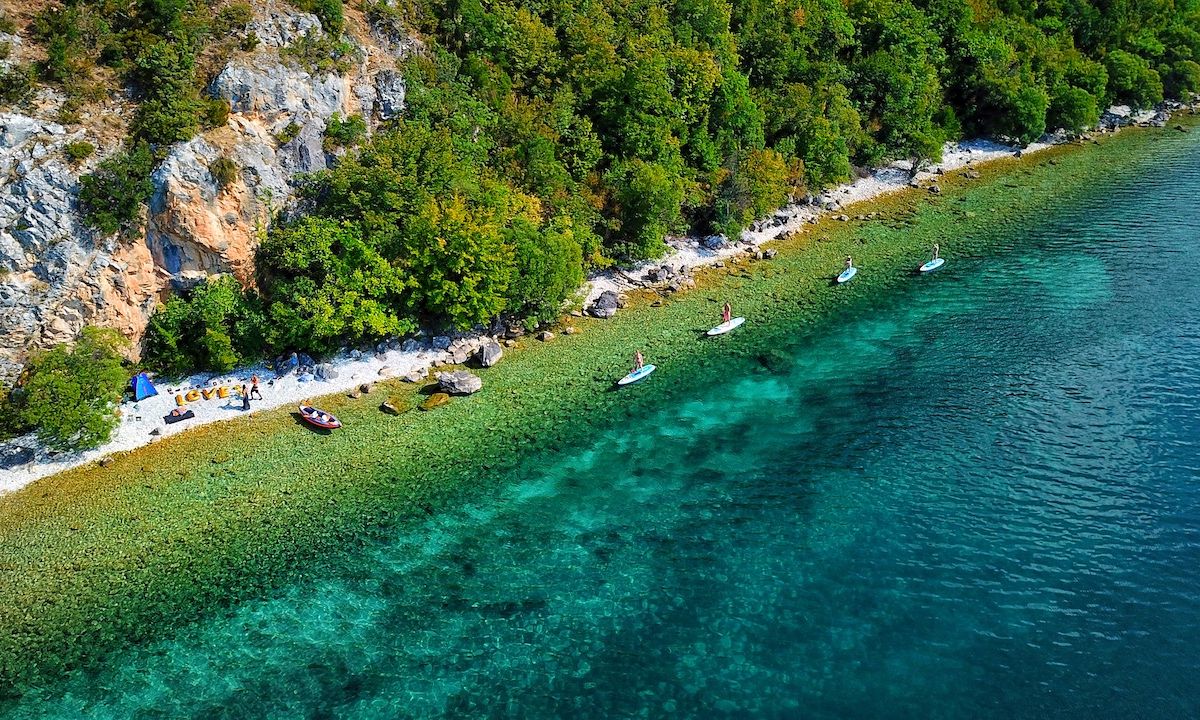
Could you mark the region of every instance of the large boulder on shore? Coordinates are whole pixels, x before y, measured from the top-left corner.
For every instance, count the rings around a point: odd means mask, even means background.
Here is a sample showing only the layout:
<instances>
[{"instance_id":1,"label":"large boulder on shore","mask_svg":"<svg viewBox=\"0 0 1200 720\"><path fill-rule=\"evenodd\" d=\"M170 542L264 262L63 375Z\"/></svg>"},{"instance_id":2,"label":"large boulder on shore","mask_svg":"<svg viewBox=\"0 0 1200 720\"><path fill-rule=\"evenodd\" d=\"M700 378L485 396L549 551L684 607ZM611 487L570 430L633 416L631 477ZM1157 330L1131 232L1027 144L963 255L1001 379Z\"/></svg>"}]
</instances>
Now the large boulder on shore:
<instances>
[{"instance_id":1,"label":"large boulder on shore","mask_svg":"<svg viewBox=\"0 0 1200 720\"><path fill-rule=\"evenodd\" d=\"M435 375L440 387L444 392L454 395L468 395L479 391L483 385L482 381L479 377L468 371L462 370L458 371L439 373Z\"/></svg>"},{"instance_id":2,"label":"large boulder on shore","mask_svg":"<svg viewBox=\"0 0 1200 720\"><path fill-rule=\"evenodd\" d=\"M589 313L595 317L600 318L609 318L613 317L620 306L620 297L613 291L609 290L602 293L593 303L589 309Z\"/></svg>"},{"instance_id":3,"label":"large boulder on shore","mask_svg":"<svg viewBox=\"0 0 1200 720\"><path fill-rule=\"evenodd\" d=\"M482 367L490 367L496 364L503 357L503 351L501 346L496 340L489 338L482 343L476 354L476 358Z\"/></svg>"}]
</instances>

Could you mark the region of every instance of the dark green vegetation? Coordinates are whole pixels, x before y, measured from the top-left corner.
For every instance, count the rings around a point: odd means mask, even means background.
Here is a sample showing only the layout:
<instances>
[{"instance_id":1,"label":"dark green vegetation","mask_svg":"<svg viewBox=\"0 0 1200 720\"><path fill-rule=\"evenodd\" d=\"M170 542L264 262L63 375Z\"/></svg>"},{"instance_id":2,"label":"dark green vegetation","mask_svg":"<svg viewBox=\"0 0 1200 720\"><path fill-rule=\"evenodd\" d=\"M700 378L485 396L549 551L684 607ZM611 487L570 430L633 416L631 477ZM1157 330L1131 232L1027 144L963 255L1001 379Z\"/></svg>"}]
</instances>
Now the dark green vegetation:
<instances>
[{"instance_id":1,"label":"dark green vegetation","mask_svg":"<svg viewBox=\"0 0 1200 720\"><path fill-rule=\"evenodd\" d=\"M122 362L123 338L113 330L85 327L74 345L61 345L31 357L24 368L20 385L0 402L5 432L16 433L36 430L39 438L51 448L62 450L96 447L108 439L118 423L117 407L129 378Z\"/></svg>"},{"instance_id":2,"label":"dark green vegetation","mask_svg":"<svg viewBox=\"0 0 1200 720\"><path fill-rule=\"evenodd\" d=\"M483 373L484 390L434 410L391 416L377 410L384 398L420 398L410 385L383 387L360 400L326 397L319 401L354 430L322 436L299 426L285 409L232 423L204 427L123 456L104 467L90 467L48 478L0 503L0 566L6 570L0 593L0 687L10 694L50 680L71 668L99 661L115 647L163 636L190 619L223 610L239 599L275 593L285 584L321 575L320 558L352 551L409 517L424 515L504 477L541 448L579 446L598 427L607 427L653 403L683 401L694 384L723 380L730 356L753 357L767 367L781 337L794 338L846 308L915 281L910 273L937 241L948 258L982 254L1020 234L1026 216L1051 210L1063 197L1100 187L1099 179L1138 169L1128 160L1182 133L1126 133L1085 151L1066 149L1008 164L1001 179L974 184L948 177L941 197L913 191L872 205L882 219L868 223L825 223L781 244L781 255L770 263L741 264L702 279L700 290L667 298L663 307L635 307L608 321L577 320L581 333L523 347ZM652 388L606 392L640 346L660 368ZM751 321L741 333L715 343L698 340L727 299ZM849 287L832 287L830 279L850 251L865 269Z\"/></svg>"},{"instance_id":3,"label":"dark green vegetation","mask_svg":"<svg viewBox=\"0 0 1200 720\"><path fill-rule=\"evenodd\" d=\"M1200 4L1108 3L1103 8L1082 1L1038 6L961 0L792 0L783 4L748 0L680 0L676 2L454 2L395 7L367 4L367 20L389 32L406 23L421 30L429 51L405 62L408 107L405 118L386 125L369 141L361 117L333 118L325 134L327 150L350 149L338 167L311 178L304 191L310 216L273 231L259 255L260 287L271 329L266 349L324 352L345 343L369 341L428 323L466 328L506 315L550 319L588 268L660 255L668 233L735 233L796 195L849 179L855 168L895 158L933 159L945 140L979 133L1028 143L1053 126L1074 130L1096 123L1101 107L1116 100L1144 106L1197 88ZM316 71L348 54L332 35L308 37L287 52Z\"/></svg>"}]
</instances>

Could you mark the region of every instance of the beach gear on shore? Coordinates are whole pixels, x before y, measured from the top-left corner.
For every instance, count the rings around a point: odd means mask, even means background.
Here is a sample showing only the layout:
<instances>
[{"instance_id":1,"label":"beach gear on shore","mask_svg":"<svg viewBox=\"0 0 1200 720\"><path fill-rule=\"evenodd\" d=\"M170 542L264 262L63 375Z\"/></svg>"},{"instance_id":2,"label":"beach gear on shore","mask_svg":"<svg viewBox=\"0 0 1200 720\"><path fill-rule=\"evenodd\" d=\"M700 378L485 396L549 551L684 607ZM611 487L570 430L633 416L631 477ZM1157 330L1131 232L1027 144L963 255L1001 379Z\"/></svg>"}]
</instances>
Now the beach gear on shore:
<instances>
[{"instance_id":1,"label":"beach gear on shore","mask_svg":"<svg viewBox=\"0 0 1200 720\"><path fill-rule=\"evenodd\" d=\"M854 278L859 268L851 266L845 269L837 276L836 281L839 285L847 282Z\"/></svg>"},{"instance_id":2,"label":"beach gear on shore","mask_svg":"<svg viewBox=\"0 0 1200 720\"><path fill-rule=\"evenodd\" d=\"M625 386L637 382L646 377L656 370L656 366L652 364L647 364L641 368L630 373L617 381L617 386Z\"/></svg>"},{"instance_id":3,"label":"beach gear on shore","mask_svg":"<svg viewBox=\"0 0 1200 720\"><path fill-rule=\"evenodd\" d=\"M195 417L194 411L190 410L178 415L170 414L170 413L163 417L164 422L167 424L172 424Z\"/></svg>"},{"instance_id":4,"label":"beach gear on shore","mask_svg":"<svg viewBox=\"0 0 1200 720\"><path fill-rule=\"evenodd\" d=\"M140 401L146 398L159 394L144 371L134 376L131 381L131 385L135 401Z\"/></svg>"},{"instance_id":5,"label":"beach gear on shore","mask_svg":"<svg viewBox=\"0 0 1200 720\"><path fill-rule=\"evenodd\" d=\"M737 317L712 328L706 334L709 336L716 336L725 334L742 325L745 321L745 317Z\"/></svg>"},{"instance_id":6,"label":"beach gear on shore","mask_svg":"<svg viewBox=\"0 0 1200 720\"><path fill-rule=\"evenodd\" d=\"M303 419L310 424L321 429L337 429L342 426L339 420L332 414L307 405L300 405L298 409Z\"/></svg>"},{"instance_id":7,"label":"beach gear on shore","mask_svg":"<svg viewBox=\"0 0 1200 720\"><path fill-rule=\"evenodd\" d=\"M940 257L929 261L920 266L919 272L924 273L930 272L936 270L945 264L945 259Z\"/></svg>"}]
</instances>

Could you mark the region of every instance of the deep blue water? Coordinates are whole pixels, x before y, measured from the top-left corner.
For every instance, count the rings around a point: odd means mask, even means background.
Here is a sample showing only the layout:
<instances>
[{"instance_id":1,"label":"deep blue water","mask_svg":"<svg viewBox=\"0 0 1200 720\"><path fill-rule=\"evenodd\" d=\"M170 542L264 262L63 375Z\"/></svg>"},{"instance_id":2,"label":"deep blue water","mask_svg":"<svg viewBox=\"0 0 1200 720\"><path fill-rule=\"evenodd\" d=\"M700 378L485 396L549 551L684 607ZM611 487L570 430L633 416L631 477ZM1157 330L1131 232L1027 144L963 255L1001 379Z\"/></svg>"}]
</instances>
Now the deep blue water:
<instances>
[{"instance_id":1,"label":"deep blue water","mask_svg":"<svg viewBox=\"0 0 1200 720\"><path fill-rule=\"evenodd\" d=\"M756 372L723 386L696 387L693 400L636 417L587 446L540 458L499 491L368 551L331 576L185 629L170 641L127 651L102 671L25 698L15 717L174 718L608 717L1191 718L1200 716L1200 271L1200 143L1190 140L1159 149L1141 177L1066 201L1057 212L1036 218L1000 253L950 260L945 269L797 341L792 366L774 374Z\"/></svg>"}]
</instances>

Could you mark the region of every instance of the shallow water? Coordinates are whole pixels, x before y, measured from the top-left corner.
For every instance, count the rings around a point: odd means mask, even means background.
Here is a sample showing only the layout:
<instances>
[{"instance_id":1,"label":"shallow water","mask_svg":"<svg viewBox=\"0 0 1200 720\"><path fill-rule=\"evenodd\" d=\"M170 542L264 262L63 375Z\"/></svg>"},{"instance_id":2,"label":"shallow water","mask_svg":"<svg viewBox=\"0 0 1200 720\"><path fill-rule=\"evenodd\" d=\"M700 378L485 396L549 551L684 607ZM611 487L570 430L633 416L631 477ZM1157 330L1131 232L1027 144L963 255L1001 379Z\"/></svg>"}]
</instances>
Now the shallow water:
<instances>
[{"instance_id":1,"label":"shallow water","mask_svg":"<svg viewBox=\"0 0 1200 720\"><path fill-rule=\"evenodd\" d=\"M11 714L21 718L385 718L410 716L599 717L1194 717L1200 714L1200 484L1200 374L1200 245L1200 142L1160 147L1142 176L1066 199L1058 212L1035 218L986 257L954 258L939 272L861 306L822 330L796 333L785 363L765 368L749 352L723 383L695 383L661 372L630 391L688 397L630 417L589 444L530 459L495 492L354 554L322 581L300 584L271 599L240 605L161 642L119 654L103 669L26 696Z\"/></svg>"}]
</instances>

